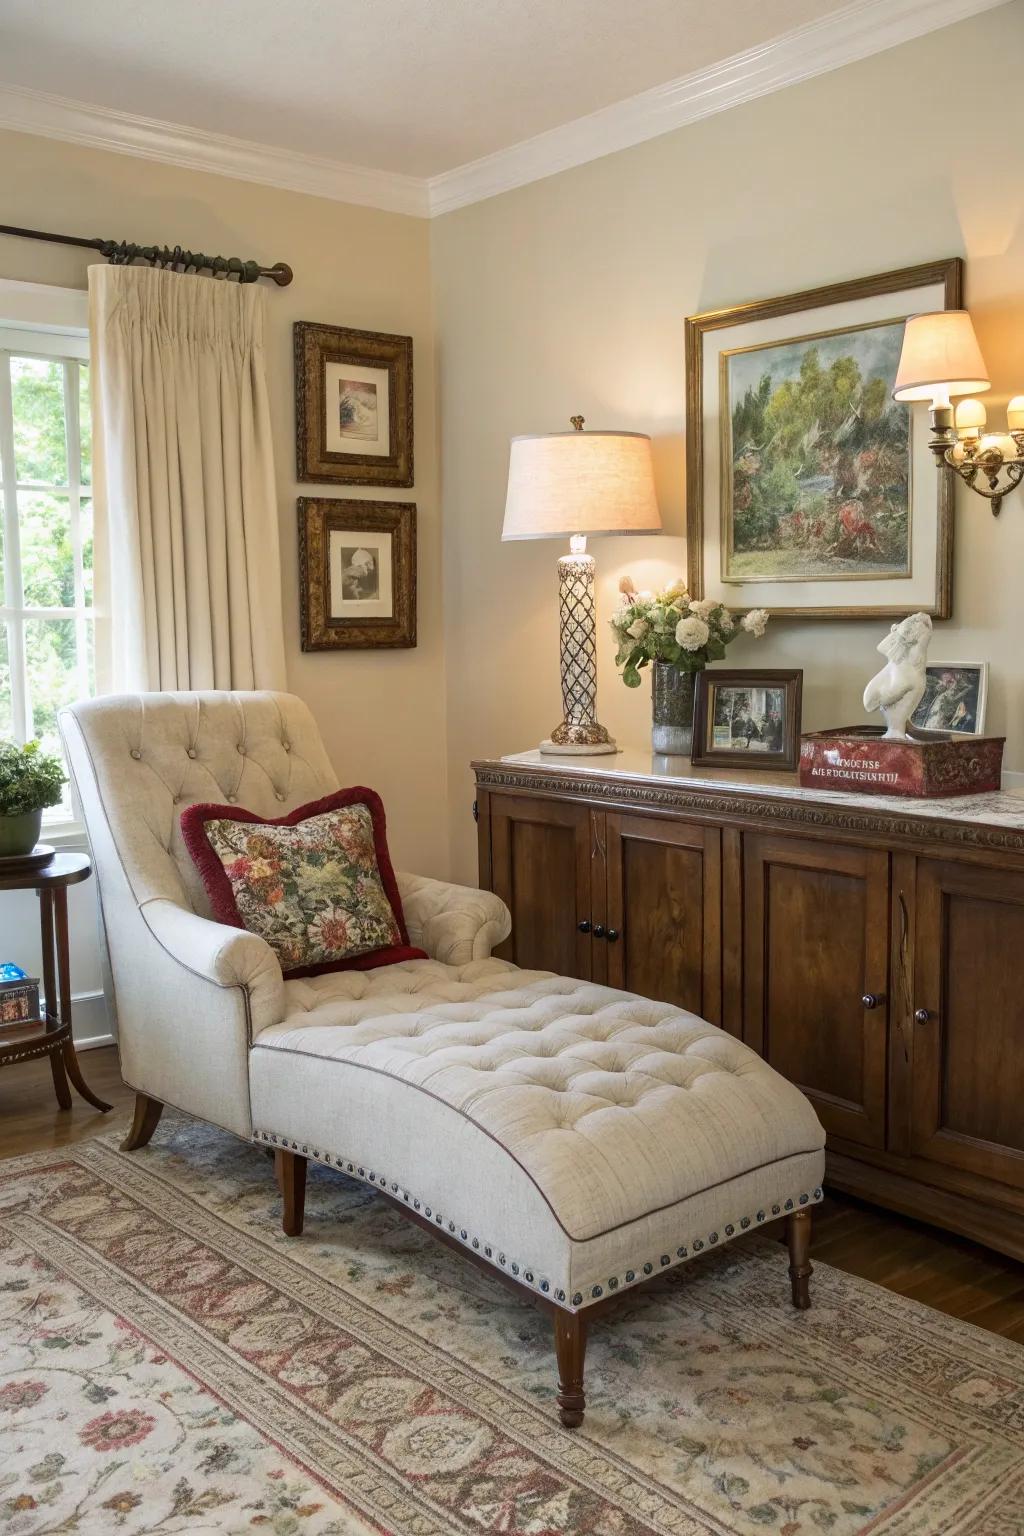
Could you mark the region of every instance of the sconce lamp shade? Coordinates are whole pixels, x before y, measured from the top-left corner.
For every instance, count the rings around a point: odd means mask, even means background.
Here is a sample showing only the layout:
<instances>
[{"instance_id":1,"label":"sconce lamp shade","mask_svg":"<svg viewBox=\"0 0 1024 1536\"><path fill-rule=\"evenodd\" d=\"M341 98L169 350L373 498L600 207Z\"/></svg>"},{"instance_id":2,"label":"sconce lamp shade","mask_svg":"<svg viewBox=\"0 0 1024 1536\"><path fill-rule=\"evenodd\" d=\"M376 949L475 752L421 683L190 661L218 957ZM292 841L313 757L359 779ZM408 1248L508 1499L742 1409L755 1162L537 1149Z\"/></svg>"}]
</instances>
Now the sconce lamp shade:
<instances>
[{"instance_id":1,"label":"sconce lamp shade","mask_svg":"<svg viewBox=\"0 0 1024 1536\"><path fill-rule=\"evenodd\" d=\"M936 400L955 395L975 394L990 389L990 381L969 314L966 310L948 310L911 316L906 323L904 341L893 396L898 401Z\"/></svg>"},{"instance_id":2,"label":"sconce lamp shade","mask_svg":"<svg viewBox=\"0 0 1024 1536\"><path fill-rule=\"evenodd\" d=\"M650 438L642 433L582 431L516 437L512 439L502 540L536 539L585 535L655 533L662 528L655 494Z\"/></svg>"}]
</instances>

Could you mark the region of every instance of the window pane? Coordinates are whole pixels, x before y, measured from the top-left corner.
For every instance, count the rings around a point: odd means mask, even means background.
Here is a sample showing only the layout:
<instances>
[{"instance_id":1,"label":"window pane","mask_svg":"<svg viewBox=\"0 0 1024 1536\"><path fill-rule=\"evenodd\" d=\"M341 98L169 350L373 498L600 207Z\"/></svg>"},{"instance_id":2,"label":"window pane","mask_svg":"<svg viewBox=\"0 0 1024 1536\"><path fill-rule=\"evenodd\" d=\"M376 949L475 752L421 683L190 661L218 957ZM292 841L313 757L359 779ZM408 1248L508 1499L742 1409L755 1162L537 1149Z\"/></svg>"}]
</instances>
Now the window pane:
<instances>
[{"instance_id":1,"label":"window pane","mask_svg":"<svg viewBox=\"0 0 1024 1536\"><path fill-rule=\"evenodd\" d=\"M63 394L63 364L56 360L11 356L11 366L16 472L19 483L32 482L63 485L67 483L67 464Z\"/></svg>"},{"instance_id":2,"label":"window pane","mask_svg":"<svg viewBox=\"0 0 1024 1536\"><path fill-rule=\"evenodd\" d=\"M68 496L48 492L23 490L18 493L18 505L23 592L25 605L35 607L74 607L74 564L70 530L70 509Z\"/></svg>"},{"instance_id":3,"label":"window pane","mask_svg":"<svg viewBox=\"0 0 1024 1536\"><path fill-rule=\"evenodd\" d=\"M89 386L90 370L85 362L79 364L79 423L81 450L81 484L91 485L92 456L91 417Z\"/></svg>"},{"instance_id":4,"label":"window pane","mask_svg":"<svg viewBox=\"0 0 1024 1536\"><path fill-rule=\"evenodd\" d=\"M93 505L91 500L83 499L80 503L80 512L79 517L82 546L84 603L91 606L93 602Z\"/></svg>"},{"instance_id":5,"label":"window pane","mask_svg":"<svg viewBox=\"0 0 1024 1536\"><path fill-rule=\"evenodd\" d=\"M72 619L32 619L25 623L26 662L33 734L44 742L48 750L61 751L56 716L60 708L84 696L85 690L93 691L91 644L83 661L84 678L80 683L76 649L76 621Z\"/></svg>"},{"instance_id":6,"label":"window pane","mask_svg":"<svg viewBox=\"0 0 1024 1536\"><path fill-rule=\"evenodd\" d=\"M0 738L10 738L13 734L13 717L11 693L11 677L9 653L8 626L0 622Z\"/></svg>"}]
</instances>

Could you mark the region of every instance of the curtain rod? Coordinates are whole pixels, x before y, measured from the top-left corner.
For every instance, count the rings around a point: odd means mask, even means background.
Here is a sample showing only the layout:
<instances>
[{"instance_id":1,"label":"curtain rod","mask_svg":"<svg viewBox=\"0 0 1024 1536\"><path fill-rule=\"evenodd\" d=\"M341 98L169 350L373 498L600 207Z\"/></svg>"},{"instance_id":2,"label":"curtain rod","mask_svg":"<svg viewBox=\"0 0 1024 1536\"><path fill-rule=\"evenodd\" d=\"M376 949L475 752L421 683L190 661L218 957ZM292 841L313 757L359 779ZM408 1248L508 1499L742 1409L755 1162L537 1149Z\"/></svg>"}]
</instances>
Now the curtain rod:
<instances>
[{"instance_id":1,"label":"curtain rod","mask_svg":"<svg viewBox=\"0 0 1024 1536\"><path fill-rule=\"evenodd\" d=\"M237 279L239 283L252 283L265 276L281 287L291 284L293 277L292 268L285 263L279 262L270 267L263 267L254 261L243 261L236 257L209 256L175 247L143 246L131 242L68 236L0 224L0 234L97 250L113 265L129 265L136 260L142 260L159 267L189 271L209 270L214 274Z\"/></svg>"}]
</instances>

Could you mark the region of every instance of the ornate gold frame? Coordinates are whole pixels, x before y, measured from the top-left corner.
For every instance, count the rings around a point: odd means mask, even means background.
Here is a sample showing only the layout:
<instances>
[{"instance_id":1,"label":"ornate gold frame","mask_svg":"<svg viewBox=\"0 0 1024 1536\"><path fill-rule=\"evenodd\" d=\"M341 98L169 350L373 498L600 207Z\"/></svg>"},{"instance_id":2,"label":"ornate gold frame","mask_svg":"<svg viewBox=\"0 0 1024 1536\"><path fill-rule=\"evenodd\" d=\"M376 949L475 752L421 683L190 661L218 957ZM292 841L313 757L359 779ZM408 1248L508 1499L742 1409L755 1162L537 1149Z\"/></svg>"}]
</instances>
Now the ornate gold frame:
<instances>
[{"instance_id":1,"label":"ornate gold frame","mask_svg":"<svg viewBox=\"0 0 1024 1536\"><path fill-rule=\"evenodd\" d=\"M940 283L943 287L945 309L962 307L963 261L954 257L769 299L747 303L687 317L685 325L686 405L686 477L688 588L694 597L704 596L703 565L704 532L703 343L706 333L742 324ZM935 618L950 618L952 605L953 491L951 476L937 477L936 596L932 606L922 609ZM795 617L897 617L906 614L906 606L836 606L789 608L772 607L773 614Z\"/></svg>"},{"instance_id":2,"label":"ornate gold frame","mask_svg":"<svg viewBox=\"0 0 1024 1536\"><path fill-rule=\"evenodd\" d=\"M307 322L295 322L294 335L297 478L301 481L332 481L365 486L410 487L414 484L413 430L413 354L411 337L357 330ZM390 416L390 453L385 456L327 450L325 438L325 368L329 362L387 369Z\"/></svg>"},{"instance_id":3,"label":"ornate gold frame","mask_svg":"<svg viewBox=\"0 0 1024 1536\"><path fill-rule=\"evenodd\" d=\"M413 648L416 644L416 508L414 504L326 498L298 498L300 618L301 650L306 651L357 648ZM393 615L389 618L335 618L330 613L329 535L332 531L389 532L392 536L392 573Z\"/></svg>"}]
</instances>

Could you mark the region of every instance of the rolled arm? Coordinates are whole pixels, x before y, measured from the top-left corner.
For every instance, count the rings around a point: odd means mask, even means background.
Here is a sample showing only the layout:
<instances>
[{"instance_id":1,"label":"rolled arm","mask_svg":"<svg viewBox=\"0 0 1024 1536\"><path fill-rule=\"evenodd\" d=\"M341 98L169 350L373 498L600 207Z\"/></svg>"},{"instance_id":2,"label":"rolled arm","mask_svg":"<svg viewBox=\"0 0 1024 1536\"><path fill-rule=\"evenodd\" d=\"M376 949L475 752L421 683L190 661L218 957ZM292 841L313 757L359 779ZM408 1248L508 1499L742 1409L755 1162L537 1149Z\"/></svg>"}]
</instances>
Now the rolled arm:
<instances>
[{"instance_id":1,"label":"rolled arm","mask_svg":"<svg viewBox=\"0 0 1024 1536\"><path fill-rule=\"evenodd\" d=\"M284 1011L284 982L279 961L270 946L256 934L207 919L168 900L159 899L144 903L140 913L154 938L166 954L194 976L223 988L244 988L248 993L253 1035L282 1018Z\"/></svg>"},{"instance_id":2,"label":"rolled arm","mask_svg":"<svg viewBox=\"0 0 1024 1536\"><path fill-rule=\"evenodd\" d=\"M487 957L511 932L511 915L502 900L491 892L398 871L397 877L410 943L425 950L434 959L456 966Z\"/></svg>"}]
</instances>

